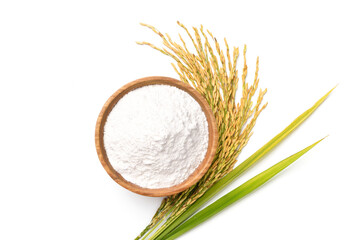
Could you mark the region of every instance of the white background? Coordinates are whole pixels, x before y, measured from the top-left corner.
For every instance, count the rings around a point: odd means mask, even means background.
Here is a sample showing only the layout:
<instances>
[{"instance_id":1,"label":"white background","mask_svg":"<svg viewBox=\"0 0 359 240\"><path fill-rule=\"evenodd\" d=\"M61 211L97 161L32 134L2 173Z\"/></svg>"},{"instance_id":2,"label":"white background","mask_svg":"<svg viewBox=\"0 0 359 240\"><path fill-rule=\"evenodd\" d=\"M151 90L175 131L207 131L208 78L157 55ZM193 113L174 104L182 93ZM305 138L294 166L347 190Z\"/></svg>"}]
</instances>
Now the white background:
<instances>
[{"instance_id":1,"label":"white background","mask_svg":"<svg viewBox=\"0 0 359 240\"><path fill-rule=\"evenodd\" d=\"M276 134L335 85L339 84L336 90L312 117L266 158L233 184L233 188L278 161L329 134L328 138L290 167L260 189L199 227L184 235L181 239L359 239L359 204L358 183L359 160L357 155L359 64L358 5L354 1L199 1L0 1L0 143L1 149L0 172L0 239L132 239L145 227L162 199L133 194L119 186L106 174L97 158L94 141L95 122L102 106L109 96L124 84L137 78L155 75L177 77L170 65L170 59L147 47L135 45L135 41L147 41L160 44L159 39L148 30L140 26L139 22L150 23L175 38L180 29L175 23L178 19L188 26L205 25L221 40L226 36L231 46L248 47L249 82L253 76L256 56L260 56L260 87L269 89L265 99L270 103L257 122L252 139L239 157L242 161Z\"/></svg>"}]
</instances>

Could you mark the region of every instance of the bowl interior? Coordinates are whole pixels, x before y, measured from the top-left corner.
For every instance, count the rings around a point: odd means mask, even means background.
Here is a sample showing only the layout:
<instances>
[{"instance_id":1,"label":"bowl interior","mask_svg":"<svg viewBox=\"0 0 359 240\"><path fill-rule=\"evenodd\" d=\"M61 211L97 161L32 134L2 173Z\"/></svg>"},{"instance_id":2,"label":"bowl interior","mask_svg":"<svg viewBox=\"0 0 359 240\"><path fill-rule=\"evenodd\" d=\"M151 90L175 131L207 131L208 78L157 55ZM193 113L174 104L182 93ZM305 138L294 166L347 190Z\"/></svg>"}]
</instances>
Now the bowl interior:
<instances>
[{"instance_id":1,"label":"bowl interior","mask_svg":"<svg viewBox=\"0 0 359 240\"><path fill-rule=\"evenodd\" d=\"M114 181L129 190L136 193L147 196L166 196L178 193L188 188L197 182L203 176L210 166L216 152L218 141L218 135L216 122L211 109L206 100L194 89L190 85L169 77L146 77L134 81L127 84L122 87L111 96L104 105L100 114L99 115L96 126L95 139L97 152L101 163L104 168ZM173 86L185 91L193 97L200 105L206 117L208 123L209 139L207 151L204 159L197 168L184 182L167 188L160 188L156 189L144 188L130 182L125 179L113 168L108 159L104 145L103 134L104 136L104 127L109 114L120 99L129 92L137 88L149 85L153 85L156 84L161 84Z\"/></svg>"}]
</instances>

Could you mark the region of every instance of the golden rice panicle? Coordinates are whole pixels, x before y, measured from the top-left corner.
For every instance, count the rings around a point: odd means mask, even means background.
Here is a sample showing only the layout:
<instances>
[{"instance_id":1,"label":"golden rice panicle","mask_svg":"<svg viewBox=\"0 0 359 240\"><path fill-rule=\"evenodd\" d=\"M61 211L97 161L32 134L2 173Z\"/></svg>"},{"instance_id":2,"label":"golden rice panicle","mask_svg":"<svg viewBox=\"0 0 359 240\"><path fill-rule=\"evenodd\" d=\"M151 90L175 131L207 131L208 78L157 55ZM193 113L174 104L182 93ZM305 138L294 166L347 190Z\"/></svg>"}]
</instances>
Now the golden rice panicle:
<instances>
[{"instance_id":1,"label":"golden rice panicle","mask_svg":"<svg viewBox=\"0 0 359 240\"><path fill-rule=\"evenodd\" d=\"M254 81L251 85L246 82L247 75L246 46L244 46L243 55L244 63L241 76L239 76L237 65L239 57L239 47L234 47L231 51L226 39L224 39L225 51L221 49L219 42L209 30L205 31L202 25L198 28L192 27L193 34L181 22L176 23L184 30L195 52L191 52L183 37L179 33L179 42L174 42L168 34L163 34L154 27L147 24L140 24L150 29L161 38L163 47L159 47L147 42L137 42L141 45L146 45L174 59L173 67L181 81L192 85L208 102L216 119L219 135L217 152L209 169L197 184L182 192L163 199L161 204L150 223L136 239L150 233L166 217L166 221L162 227L164 227L177 218L193 203L199 198L216 182L232 170L237 160L238 155L251 137L253 128L258 117L266 105L261 103L267 90L260 90L255 101L253 96L257 93L259 80L258 76L259 64L259 59L257 59ZM242 96L237 104L236 95L240 78L241 78Z\"/></svg>"}]
</instances>

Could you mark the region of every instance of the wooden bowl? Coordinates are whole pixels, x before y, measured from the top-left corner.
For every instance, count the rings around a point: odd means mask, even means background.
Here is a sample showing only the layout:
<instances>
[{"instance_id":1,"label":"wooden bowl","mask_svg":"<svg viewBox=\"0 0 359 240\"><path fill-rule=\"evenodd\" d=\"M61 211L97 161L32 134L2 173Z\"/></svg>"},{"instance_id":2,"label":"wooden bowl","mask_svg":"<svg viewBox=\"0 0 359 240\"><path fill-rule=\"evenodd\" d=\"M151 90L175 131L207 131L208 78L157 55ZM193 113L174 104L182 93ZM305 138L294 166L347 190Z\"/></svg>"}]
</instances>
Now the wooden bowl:
<instances>
[{"instance_id":1,"label":"wooden bowl","mask_svg":"<svg viewBox=\"0 0 359 240\"><path fill-rule=\"evenodd\" d=\"M136 80L125 85L118 90L107 100L100 113L97 120L95 136L96 148L101 164L113 180L125 188L131 191L142 195L155 197L172 195L185 190L199 181L201 177L205 174L211 164L215 154L218 142L218 135L216 122L211 109L204 97L203 97L193 88L188 84L172 78L155 76L156 77L147 77ZM112 166L109 161L105 150L103 137L104 135L104 128L108 115L119 100L126 94L134 89L149 85L153 85L155 84L161 84L174 86L190 94L200 105L206 117L208 123L209 137L208 148L204 159L193 173L182 183L166 188L150 189L141 187L124 179Z\"/></svg>"}]
</instances>

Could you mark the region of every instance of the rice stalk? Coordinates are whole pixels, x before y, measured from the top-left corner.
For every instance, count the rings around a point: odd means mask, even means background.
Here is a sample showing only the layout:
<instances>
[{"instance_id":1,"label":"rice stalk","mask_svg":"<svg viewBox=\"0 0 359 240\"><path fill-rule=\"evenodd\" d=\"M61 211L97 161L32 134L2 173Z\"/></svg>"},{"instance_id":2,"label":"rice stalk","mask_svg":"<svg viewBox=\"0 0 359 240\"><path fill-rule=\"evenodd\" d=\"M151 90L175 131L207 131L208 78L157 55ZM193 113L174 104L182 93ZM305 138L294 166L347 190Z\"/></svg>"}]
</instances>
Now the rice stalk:
<instances>
[{"instance_id":1,"label":"rice stalk","mask_svg":"<svg viewBox=\"0 0 359 240\"><path fill-rule=\"evenodd\" d=\"M237 157L252 135L252 131L258 117L267 104L262 104L266 90L258 90L259 78L258 79L259 61L257 57L255 76L252 85L246 82L247 75L246 46L243 51L244 65L240 76L236 65L239 57L239 48L234 47L232 53L225 38L225 51L222 50L217 40L209 30L205 31L202 25L198 28L192 27L193 34L182 24L178 22L179 26L185 31L190 40L195 52L190 51L183 37L179 35L180 43L174 42L168 34L163 34L152 26L145 24L140 24L150 29L161 38L163 47L161 48L147 42L137 42L141 45L147 45L171 58L176 62L171 64L179 76L180 80L191 85L206 99L212 109L217 124L219 135L217 152L209 169L199 182L183 192L170 196L164 199L150 223L136 239L140 239L166 216L169 216L165 223L156 233L159 234L185 211L215 183L231 171L236 162ZM240 78L242 94L238 104L236 100L236 94ZM259 95L253 100L256 93Z\"/></svg>"}]
</instances>

